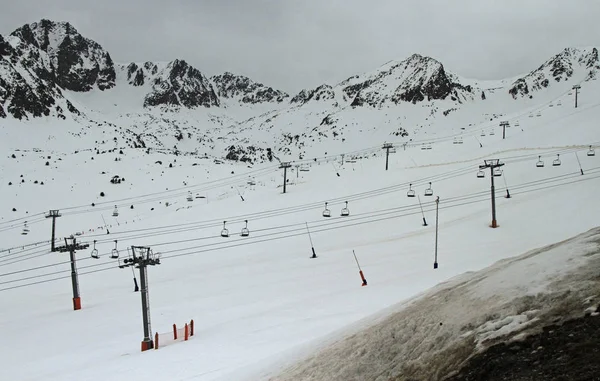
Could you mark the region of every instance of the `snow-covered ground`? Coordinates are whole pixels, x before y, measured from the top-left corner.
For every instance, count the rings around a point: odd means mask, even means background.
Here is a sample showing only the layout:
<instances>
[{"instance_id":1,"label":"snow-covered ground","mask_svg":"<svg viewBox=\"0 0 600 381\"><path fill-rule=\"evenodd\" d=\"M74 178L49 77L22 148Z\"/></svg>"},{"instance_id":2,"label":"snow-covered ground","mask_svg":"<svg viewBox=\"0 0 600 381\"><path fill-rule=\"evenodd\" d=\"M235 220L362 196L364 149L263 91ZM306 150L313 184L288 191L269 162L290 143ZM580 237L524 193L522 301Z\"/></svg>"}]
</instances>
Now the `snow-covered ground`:
<instances>
[{"instance_id":1,"label":"snow-covered ground","mask_svg":"<svg viewBox=\"0 0 600 381\"><path fill-rule=\"evenodd\" d=\"M338 153L364 149L369 158L341 164L341 157L302 162L308 171L289 170L287 193L282 195L282 173L277 164L216 164L212 160L127 149L112 143L113 127L105 126L89 130L86 135L68 135L77 128L67 123L42 121L4 125L0 133L0 179L0 325L5 343L0 351L3 378L27 380L162 379L235 380L267 373L285 361L292 361L326 337L383 310L397 311L396 305L464 272L480 270L500 260L570 237L596 227L597 191L600 181L600 156L586 156L590 145L600 145L598 87L594 81L583 86L579 108L573 109L567 88L558 87L529 102L512 103L512 99L494 103L494 111L511 122L505 141L497 127L499 120L488 114L493 106L467 106L450 119L439 119L428 129L432 150L421 150L421 143L396 148L386 172L380 136L363 137L329 151ZM189 341L141 354L142 328L140 294L134 293L131 268L120 269L109 257L116 240L122 259L131 245L145 245L162 254L161 265L149 268L152 331L168 333L173 325L195 320L195 336ZM43 216L50 209L60 209L62 216L57 221L57 237L78 233L78 241L92 245L95 239L101 259L90 259L91 248L77 252L82 310L72 311L69 254L49 252L50 220ZM475 176L484 159L499 159L505 163L502 176L496 178L498 229L491 229L489 171L483 180ZM439 268L434 271L435 197L439 195ZM520 266L519 280L533 279L539 268ZM358 258L369 285L362 287L352 250ZM115 152L96 153L96 141L107 140L102 149L116 148ZM571 258L545 264L549 274ZM312 260L307 224L318 258ZM328 219L321 217L326 201L333 216ZM250 237L238 236L247 219ZM406 198L410 183L420 197ZM338 216L348 200L350 217ZM364 111L364 121L383 111ZM225 220L230 238L219 236ZM119 184L109 183L115 174L126 179ZM431 182L434 198L423 195ZM551 166L559 153L562 166ZM538 154L546 165L537 169ZM22 236L25 220L30 233ZM467 125L477 118L485 124ZM464 144L453 144L462 135ZM512 198L504 198L507 186ZM116 204L119 216L111 216ZM189 191L194 201L186 201Z\"/></svg>"},{"instance_id":2,"label":"snow-covered ground","mask_svg":"<svg viewBox=\"0 0 600 381\"><path fill-rule=\"evenodd\" d=\"M596 228L568 240L530 251L519 257L503 260L481 271L460 275L408 301L385 310L354 325L352 336L347 328L339 338L332 334L326 341L332 345L321 351L305 350L309 358L273 378L279 380L349 380L438 379L457 371L468 356L482 350L499 341L518 341L528 334L541 331L542 327L588 314L597 318L600 305L598 275L600 263L600 228Z\"/></svg>"}]
</instances>

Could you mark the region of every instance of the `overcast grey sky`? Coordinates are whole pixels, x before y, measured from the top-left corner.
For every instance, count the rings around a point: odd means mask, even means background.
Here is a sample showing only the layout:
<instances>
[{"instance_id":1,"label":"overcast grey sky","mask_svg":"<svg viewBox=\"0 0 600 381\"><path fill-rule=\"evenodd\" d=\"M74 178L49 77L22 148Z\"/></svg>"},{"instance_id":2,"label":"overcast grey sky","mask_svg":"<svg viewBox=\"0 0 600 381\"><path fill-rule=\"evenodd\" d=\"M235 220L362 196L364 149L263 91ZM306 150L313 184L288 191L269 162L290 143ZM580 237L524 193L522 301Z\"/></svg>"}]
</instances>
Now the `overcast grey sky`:
<instances>
[{"instance_id":1,"label":"overcast grey sky","mask_svg":"<svg viewBox=\"0 0 600 381\"><path fill-rule=\"evenodd\" d=\"M374 69L390 60L400 60L414 53L429 55L441 61L447 69L463 76L482 79L497 79L513 76L535 69L548 58L568 46L600 46L600 0L269 0L0 0L0 33L8 34L21 25L45 18L57 21L69 21L85 36L99 42L117 62L144 61L168 61L181 57L208 75L231 71L291 93L325 83L333 84L350 76Z\"/></svg>"}]
</instances>

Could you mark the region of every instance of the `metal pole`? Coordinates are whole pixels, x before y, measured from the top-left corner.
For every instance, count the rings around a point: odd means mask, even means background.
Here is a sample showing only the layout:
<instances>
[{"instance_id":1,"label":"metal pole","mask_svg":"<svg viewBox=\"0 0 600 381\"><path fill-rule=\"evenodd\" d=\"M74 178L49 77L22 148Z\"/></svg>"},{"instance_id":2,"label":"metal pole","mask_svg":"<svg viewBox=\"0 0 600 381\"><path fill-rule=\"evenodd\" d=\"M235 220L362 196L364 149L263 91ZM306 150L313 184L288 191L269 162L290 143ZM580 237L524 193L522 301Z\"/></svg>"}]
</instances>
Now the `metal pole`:
<instances>
[{"instance_id":1,"label":"metal pole","mask_svg":"<svg viewBox=\"0 0 600 381\"><path fill-rule=\"evenodd\" d=\"M434 269L438 269L438 263L437 259L438 255L438 219L439 199L439 195L436 199L436 224L435 243L435 250L434 265Z\"/></svg>"},{"instance_id":2,"label":"metal pole","mask_svg":"<svg viewBox=\"0 0 600 381\"><path fill-rule=\"evenodd\" d=\"M420 199L420 195L418 195L418 199L421 211L422 211L423 225L424 226L428 226L427 222L426 221L426 217L425 219L424 213Z\"/></svg>"},{"instance_id":3,"label":"metal pole","mask_svg":"<svg viewBox=\"0 0 600 381\"><path fill-rule=\"evenodd\" d=\"M76 243L76 239L74 237L72 245L68 245L66 237L65 239L65 244L68 249L70 253L71 271L71 275L73 294L73 302L74 310L78 310L81 309L80 295L79 291L78 276L76 266L75 248Z\"/></svg>"},{"instance_id":4,"label":"metal pole","mask_svg":"<svg viewBox=\"0 0 600 381\"><path fill-rule=\"evenodd\" d=\"M491 174L491 192L492 212L492 228L496 228L497 226L496 216L495 201L495 196L494 175L494 165L490 166Z\"/></svg>"},{"instance_id":5,"label":"metal pole","mask_svg":"<svg viewBox=\"0 0 600 381\"><path fill-rule=\"evenodd\" d=\"M148 282L146 268L146 258L141 258L139 262L140 277L141 283L141 296L143 319L144 338L142 344L142 351L153 349L154 345L151 336L150 314ZM133 247L132 249L135 257L135 250ZM149 248L145 249L149 251Z\"/></svg>"},{"instance_id":6,"label":"metal pole","mask_svg":"<svg viewBox=\"0 0 600 381\"><path fill-rule=\"evenodd\" d=\"M52 225L51 244L51 252L54 252L55 250L55 234L56 220L56 216L52 216Z\"/></svg>"},{"instance_id":7,"label":"metal pole","mask_svg":"<svg viewBox=\"0 0 600 381\"><path fill-rule=\"evenodd\" d=\"M309 258L317 258L313 243L310 232L307 221L306 223L305 221L307 231L311 245L312 252L312 256Z\"/></svg>"},{"instance_id":8,"label":"metal pole","mask_svg":"<svg viewBox=\"0 0 600 381\"><path fill-rule=\"evenodd\" d=\"M55 246L55 238L56 218L61 217L59 210L49 210L49 213L44 217L48 218L52 218L52 222L51 243L51 252L53 252L57 251L56 247Z\"/></svg>"},{"instance_id":9,"label":"metal pole","mask_svg":"<svg viewBox=\"0 0 600 381\"><path fill-rule=\"evenodd\" d=\"M389 147L387 147L386 150L386 166L385 170L387 171L388 170L389 156Z\"/></svg>"},{"instance_id":10,"label":"metal pole","mask_svg":"<svg viewBox=\"0 0 600 381\"><path fill-rule=\"evenodd\" d=\"M581 165L580 161L578 157L577 152L575 152L576 157L580 168L581 174L582 175L584 175L584 172Z\"/></svg>"},{"instance_id":11,"label":"metal pole","mask_svg":"<svg viewBox=\"0 0 600 381\"><path fill-rule=\"evenodd\" d=\"M284 167L284 178L283 189L283 193L286 193L287 174L287 167Z\"/></svg>"}]
</instances>

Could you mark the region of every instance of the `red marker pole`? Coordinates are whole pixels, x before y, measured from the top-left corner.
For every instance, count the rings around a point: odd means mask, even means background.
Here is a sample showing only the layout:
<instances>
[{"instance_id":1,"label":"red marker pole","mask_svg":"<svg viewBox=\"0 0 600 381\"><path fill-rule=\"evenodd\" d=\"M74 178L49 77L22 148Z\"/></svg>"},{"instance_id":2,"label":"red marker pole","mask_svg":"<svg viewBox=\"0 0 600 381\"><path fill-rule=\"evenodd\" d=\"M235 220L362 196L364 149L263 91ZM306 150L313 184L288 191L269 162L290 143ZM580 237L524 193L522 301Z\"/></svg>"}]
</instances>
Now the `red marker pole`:
<instances>
[{"instance_id":1,"label":"red marker pole","mask_svg":"<svg viewBox=\"0 0 600 381\"><path fill-rule=\"evenodd\" d=\"M362 285L360 286L367 286L367 281L361 269L355 253L353 249L353 254L357 264L359 271L360 276L362 281Z\"/></svg>"}]
</instances>

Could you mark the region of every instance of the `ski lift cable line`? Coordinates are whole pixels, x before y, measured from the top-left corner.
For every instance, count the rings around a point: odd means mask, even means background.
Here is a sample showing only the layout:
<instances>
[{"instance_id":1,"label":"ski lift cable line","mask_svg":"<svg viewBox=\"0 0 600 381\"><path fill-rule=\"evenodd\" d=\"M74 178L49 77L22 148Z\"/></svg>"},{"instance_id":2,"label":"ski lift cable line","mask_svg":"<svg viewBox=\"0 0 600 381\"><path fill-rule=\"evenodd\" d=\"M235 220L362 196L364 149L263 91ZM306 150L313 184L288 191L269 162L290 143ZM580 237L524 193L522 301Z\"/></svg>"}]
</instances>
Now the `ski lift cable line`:
<instances>
[{"instance_id":1,"label":"ski lift cable line","mask_svg":"<svg viewBox=\"0 0 600 381\"><path fill-rule=\"evenodd\" d=\"M514 156L517 157L526 158L530 156L531 155L522 155L518 156ZM560 150L561 152L565 152L564 150ZM244 216L248 218L250 217L246 216ZM349 197L345 197L343 198L347 198Z\"/></svg>"},{"instance_id":2,"label":"ski lift cable line","mask_svg":"<svg viewBox=\"0 0 600 381\"><path fill-rule=\"evenodd\" d=\"M90 208L87 204L88 209L83 211L68 213L66 213L71 215L112 209L112 204L113 206L116 201L118 206L119 202L128 201L148 197L152 195L158 195L173 192L179 189L187 189L193 187L217 182L218 183L211 188L232 185L230 184L218 184L219 181L230 179L230 177L228 178L215 180L202 184L192 185L171 190L158 192L140 196L134 196L118 200L106 201L96 205L101 205L110 204L111 207L103 208ZM28 216L8 221L0 222L0 226L7 223L14 222L18 220L24 220L28 218ZM257 173L264 171L271 173L277 170L273 167L272 169L266 168L256 170ZM148 200L144 200L138 203L144 203L162 200L165 198L161 198L156 198ZM61 210L71 210L85 207L83 206L73 206L64 208ZM250 174L247 172L239 175L245 178ZM185 193L180 193L173 196L173 198L182 196ZM0 232L10 230L10 228L0 228ZM44 220L43 217L38 220L34 220L33 224ZM563 150L557 150L557 152L567 152ZM245 179L240 179L239 182L246 181ZM120 206L124 206L127 204L122 204ZM381 147L377 147L378 151ZM13 226L16 228L21 226ZM586 147L590 145L587 143ZM597 145L597 142L593 143ZM414 183L418 183L416 180ZM207 188L206 190L211 189Z\"/></svg>"},{"instance_id":3,"label":"ski lift cable line","mask_svg":"<svg viewBox=\"0 0 600 381\"><path fill-rule=\"evenodd\" d=\"M183 253L167 256L163 256L163 258L175 258L189 255L198 254L203 252L219 250L235 247L258 243L278 240L307 234L300 228L298 233L290 234L286 236L247 242L243 241L242 242L220 247L194 251L189 253ZM384 217L380 219L353 223L348 223L344 225L335 227L315 228L314 230L316 233L326 231L364 224L377 222L390 219L404 217L413 214L421 213L417 210L407 214ZM543 190L560 186L568 185L600 178L600 175L596 176L587 176L585 179L580 177L574 181L560 184L556 184L526 191L520 192L516 194L526 193ZM53 281L68 278L69 276L55 278L21 285L13 286L1 289L0 291L4 291ZM453 205L445 205L444 209L457 207L487 201L486 197L480 200L470 201ZM83 275L108 270L114 268L114 264L113 267L94 270L79 274ZM190 250L195 248L187 248Z\"/></svg>"},{"instance_id":4,"label":"ski lift cable line","mask_svg":"<svg viewBox=\"0 0 600 381\"><path fill-rule=\"evenodd\" d=\"M210 190L216 188L232 185L247 181L248 176L261 176L278 171L278 167L272 166L267 167L243 173L209 181L204 183L195 184L163 191L157 192L114 200L104 201L95 204L98 205L111 205L110 209L112 209L114 205L121 206L126 206L123 202L142 199L153 196L162 195L182 191L177 196L177 198L191 189L197 191ZM18 221L26 220L29 221L32 216L40 215L41 216L40 220L43 221L45 217L45 212L43 213L37 213L7 221L0 222L0 226L6 224ZM85 208L89 208L89 204L84 205L74 206L68 206L57 209L63 211ZM100 209L98 208L93 210L95 211ZM159 199L164 199L164 197ZM155 198L154 200L159 200Z\"/></svg>"},{"instance_id":5,"label":"ski lift cable line","mask_svg":"<svg viewBox=\"0 0 600 381\"><path fill-rule=\"evenodd\" d=\"M358 215L353 220L377 217L382 215L413 210L417 210L417 206L412 205L408 206L392 208L375 211ZM515 186L512 189L520 189L554 181L562 180L566 176L573 176L579 174L574 172L568 174L526 183ZM459 201L464 201L469 199L482 197L487 198L487 191L483 191L474 194L451 197L445 200L446 205ZM255 230L255 232L266 232L274 230L279 230L292 227L299 227L293 230L302 230L304 224L297 223L283 226L272 227ZM151 244L154 246L173 244L178 244L200 240L216 238L220 236L216 235L214 236L204 237L187 240L183 240ZM343 218L338 218L337 221L325 223L321 220L311 221L311 224L317 228L328 225L337 224L347 220ZM20 270L17 273L49 267L62 264L68 264L68 261L55 264L47 265L25 270ZM433 202L425 203L427 211ZM0 276L12 275L12 273L0 274ZM100 255L108 257L109 253ZM594 172L598 172L600 168L596 168ZM276 232L275 234L281 234L286 232ZM140 237L131 237L135 239ZM87 257L80 260L88 259Z\"/></svg>"}]
</instances>

